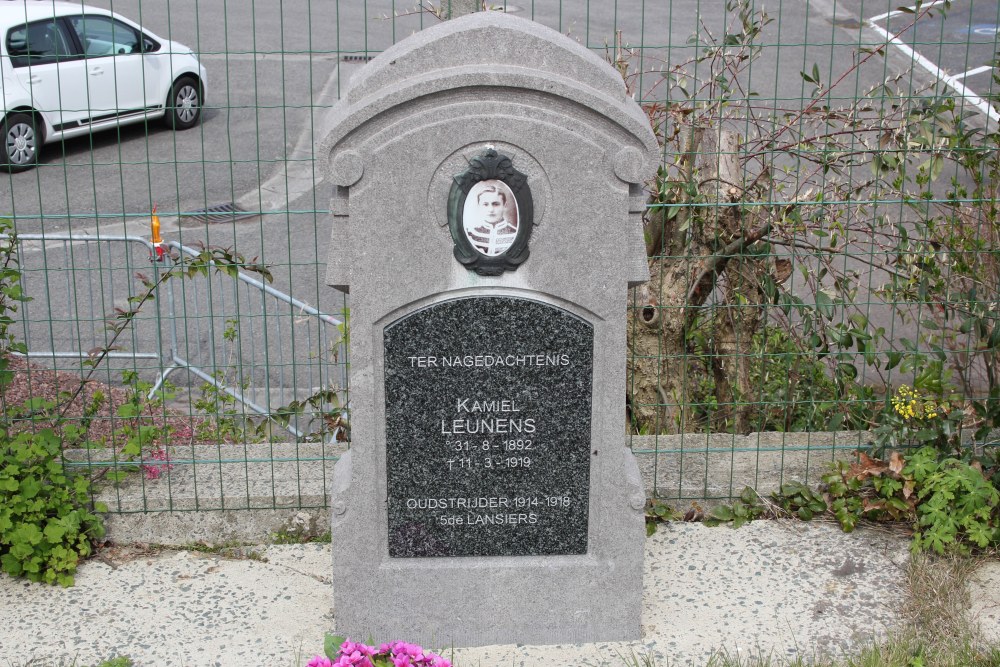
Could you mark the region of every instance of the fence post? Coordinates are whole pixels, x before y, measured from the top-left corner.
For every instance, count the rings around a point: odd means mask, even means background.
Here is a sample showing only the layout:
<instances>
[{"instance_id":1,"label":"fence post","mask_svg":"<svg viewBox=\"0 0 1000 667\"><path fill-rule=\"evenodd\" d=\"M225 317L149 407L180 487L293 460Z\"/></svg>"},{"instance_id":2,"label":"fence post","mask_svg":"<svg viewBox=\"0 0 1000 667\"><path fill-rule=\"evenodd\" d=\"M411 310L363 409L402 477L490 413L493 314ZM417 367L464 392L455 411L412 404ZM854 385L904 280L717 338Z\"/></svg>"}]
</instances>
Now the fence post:
<instances>
[{"instance_id":1,"label":"fence post","mask_svg":"<svg viewBox=\"0 0 1000 667\"><path fill-rule=\"evenodd\" d=\"M483 6L482 0L444 0L446 10L446 17L449 19L454 18L481 10Z\"/></svg>"}]
</instances>

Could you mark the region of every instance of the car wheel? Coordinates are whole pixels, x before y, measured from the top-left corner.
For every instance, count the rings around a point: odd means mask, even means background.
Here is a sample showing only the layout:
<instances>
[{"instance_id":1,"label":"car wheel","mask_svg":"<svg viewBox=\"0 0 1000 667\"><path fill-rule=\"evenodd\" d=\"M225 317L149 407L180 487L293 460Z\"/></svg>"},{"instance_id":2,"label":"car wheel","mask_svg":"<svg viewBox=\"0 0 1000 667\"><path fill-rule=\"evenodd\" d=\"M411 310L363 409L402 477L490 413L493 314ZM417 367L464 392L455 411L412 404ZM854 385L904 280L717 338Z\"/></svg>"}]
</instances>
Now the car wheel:
<instances>
[{"instance_id":1,"label":"car wheel","mask_svg":"<svg viewBox=\"0 0 1000 667\"><path fill-rule=\"evenodd\" d=\"M42 142L40 134L37 130L35 118L31 114L17 113L12 113L5 118L2 125L3 145L2 164L11 172L22 171L34 167L38 161Z\"/></svg>"},{"instance_id":2,"label":"car wheel","mask_svg":"<svg viewBox=\"0 0 1000 667\"><path fill-rule=\"evenodd\" d=\"M188 129L196 125L200 118L202 106L201 89L199 84L194 78L185 76L177 79L172 86L167 100L165 120L168 126L175 130L183 130Z\"/></svg>"}]
</instances>

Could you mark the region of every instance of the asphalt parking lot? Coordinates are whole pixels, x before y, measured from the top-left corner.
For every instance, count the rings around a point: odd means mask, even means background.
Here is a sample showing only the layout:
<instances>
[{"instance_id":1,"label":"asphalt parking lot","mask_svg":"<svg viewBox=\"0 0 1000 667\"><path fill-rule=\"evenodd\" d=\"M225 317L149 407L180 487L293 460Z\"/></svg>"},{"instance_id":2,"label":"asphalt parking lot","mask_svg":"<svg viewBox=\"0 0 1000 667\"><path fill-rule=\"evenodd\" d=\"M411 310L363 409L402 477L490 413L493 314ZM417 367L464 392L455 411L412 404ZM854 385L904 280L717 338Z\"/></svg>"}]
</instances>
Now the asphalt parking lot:
<instances>
[{"instance_id":1,"label":"asphalt parking lot","mask_svg":"<svg viewBox=\"0 0 1000 667\"><path fill-rule=\"evenodd\" d=\"M155 124L128 127L48 146L41 167L33 171L0 178L0 214L17 218L19 232L91 231L147 215L155 203L167 216L237 202L245 209L267 212L297 210L292 204L305 202L304 210L326 210L325 196L306 197L305 187L272 187L305 175L318 182L312 147L319 139L325 113L355 69L373 54L437 19L413 11L412 3L384 0L361 2L321 2L306 0L243 3L223 2L116 0L114 10L139 22L157 34L194 48L208 69L209 87L203 125L177 134ZM507 7L511 12L552 26L602 53L619 35L622 43L644 46L636 52L635 66L646 71L665 67L692 57L696 49L687 42L696 31L723 32L726 19L722 3L693 0L626 0L597 4L580 0L533 2L527 0ZM815 0L808 5L785 4L768 38L782 46L767 50L751 74L761 98L801 98L804 90L797 72L816 60L832 72L850 66L850 58L838 49L800 45L853 39L825 22L826 8L814 6L827 0ZM647 76L637 88L639 97L656 94L656 76ZM191 239L213 234L188 228L178 233ZM92 4L111 8L110 0L93 0Z\"/></svg>"},{"instance_id":2,"label":"asphalt parking lot","mask_svg":"<svg viewBox=\"0 0 1000 667\"><path fill-rule=\"evenodd\" d=\"M1000 30L1000 2L954 2L946 12L943 4L927 3L919 10L916 6L895 8L864 17L869 25L893 44L893 48L912 61L915 67L925 71L943 86L945 94L956 94L956 102L970 112L982 114L994 122L1000 121L1000 115L987 100L994 94L994 66L997 56L997 37Z\"/></svg>"}]
</instances>

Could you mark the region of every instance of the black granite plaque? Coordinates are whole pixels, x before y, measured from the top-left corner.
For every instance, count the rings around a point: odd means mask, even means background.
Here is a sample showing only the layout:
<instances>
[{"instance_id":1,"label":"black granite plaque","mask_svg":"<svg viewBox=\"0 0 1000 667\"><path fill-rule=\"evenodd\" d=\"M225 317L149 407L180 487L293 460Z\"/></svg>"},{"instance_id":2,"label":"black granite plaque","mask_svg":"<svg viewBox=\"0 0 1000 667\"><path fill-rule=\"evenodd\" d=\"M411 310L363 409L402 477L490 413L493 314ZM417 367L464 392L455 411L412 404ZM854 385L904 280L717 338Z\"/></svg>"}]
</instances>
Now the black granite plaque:
<instances>
[{"instance_id":1,"label":"black granite plaque","mask_svg":"<svg viewBox=\"0 0 1000 667\"><path fill-rule=\"evenodd\" d=\"M472 297L445 301L409 314L384 329L388 530L389 555L393 557L566 555L587 553L593 351L593 326L567 311L538 301L508 297Z\"/></svg>"}]
</instances>

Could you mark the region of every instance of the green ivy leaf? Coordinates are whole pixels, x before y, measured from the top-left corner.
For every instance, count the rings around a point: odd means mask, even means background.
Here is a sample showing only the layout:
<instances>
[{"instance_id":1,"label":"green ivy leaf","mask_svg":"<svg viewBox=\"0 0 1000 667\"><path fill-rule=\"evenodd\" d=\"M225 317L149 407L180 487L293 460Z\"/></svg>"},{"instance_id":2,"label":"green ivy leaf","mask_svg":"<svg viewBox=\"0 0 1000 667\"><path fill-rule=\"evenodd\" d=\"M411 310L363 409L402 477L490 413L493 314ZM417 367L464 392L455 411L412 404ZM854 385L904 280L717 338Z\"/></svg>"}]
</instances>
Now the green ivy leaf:
<instances>
[{"instance_id":1,"label":"green ivy leaf","mask_svg":"<svg viewBox=\"0 0 1000 667\"><path fill-rule=\"evenodd\" d=\"M14 530L12 534L12 541L16 544L35 545L41 542L43 538L42 532L37 525L30 523L20 523Z\"/></svg>"},{"instance_id":2,"label":"green ivy leaf","mask_svg":"<svg viewBox=\"0 0 1000 667\"><path fill-rule=\"evenodd\" d=\"M44 536L47 541L51 543L58 543L67 532L65 527L56 521L50 520L47 524L44 530Z\"/></svg>"},{"instance_id":3,"label":"green ivy leaf","mask_svg":"<svg viewBox=\"0 0 1000 667\"><path fill-rule=\"evenodd\" d=\"M23 571L21 560L12 553L7 553L0 556L0 565L2 565L3 570L12 576L20 576Z\"/></svg>"},{"instance_id":4,"label":"green ivy leaf","mask_svg":"<svg viewBox=\"0 0 1000 667\"><path fill-rule=\"evenodd\" d=\"M834 302L826 292L821 290L816 292L815 298L815 302L817 310L822 316L828 320L832 320L835 314Z\"/></svg>"},{"instance_id":5,"label":"green ivy leaf","mask_svg":"<svg viewBox=\"0 0 1000 667\"><path fill-rule=\"evenodd\" d=\"M326 655L330 660L334 660L338 657L341 645L346 641L345 637L334 635L329 633L325 635L324 644L324 651Z\"/></svg>"},{"instance_id":6,"label":"green ivy leaf","mask_svg":"<svg viewBox=\"0 0 1000 667\"><path fill-rule=\"evenodd\" d=\"M20 490L20 495L26 500L34 499L42 489L42 485L39 479L32 477L25 477L21 482L19 486Z\"/></svg>"},{"instance_id":7,"label":"green ivy leaf","mask_svg":"<svg viewBox=\"0 0 1000 667\"><path fill-rule=\"evenodd\" d=\"M139 407L132 403L125 403L117 407L116 411L118 416L125 419L133 418L139 416Z\"/></svg>"},{"instance_id":8,"label":"green ivy leaf","mask_svg":"<svg viewBox=\"0 0 1000 667\"><path fill-rule=\"evenodd\" d=\"M736 518L732 508L726 505L719 505L711 511L711 516L720 521L725 522L732 521Z\"/></svg>"}]
</instances>

